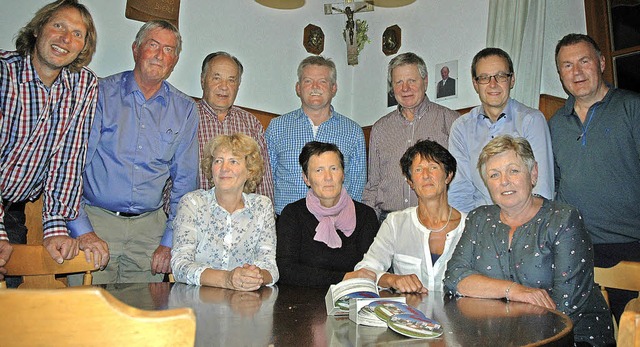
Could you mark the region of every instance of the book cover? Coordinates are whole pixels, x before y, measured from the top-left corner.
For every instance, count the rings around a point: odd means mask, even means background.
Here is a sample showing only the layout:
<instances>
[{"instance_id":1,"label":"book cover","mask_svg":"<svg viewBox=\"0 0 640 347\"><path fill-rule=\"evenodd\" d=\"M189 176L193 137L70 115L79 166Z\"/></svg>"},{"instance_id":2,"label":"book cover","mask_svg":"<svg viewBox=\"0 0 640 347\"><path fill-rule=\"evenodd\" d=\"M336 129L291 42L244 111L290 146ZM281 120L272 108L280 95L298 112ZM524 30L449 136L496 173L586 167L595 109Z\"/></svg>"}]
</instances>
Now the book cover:
<instances>
[{"instance_id":1,"label":"book cover","mask_svg":"<svg viewBox=\"0 0 640 347\"><path fill-rule=\"evenodd\" d=\"M384 300L380 300L370 304L371 307L376 315L383 321L388 322L391 317L395 315L407 314L412 315L424 317L426 318L423 313L416 309L404 303L393 301Z\"/></svg>"},{"instance_id":2,"label":"book cover","mask_svg":"<svg viewBox=\"0 0 640 347\"><path fill-rule=\"evenodd\" d=\"M377 286L374 281L362 278L355 278L343 281L337 284L331 285L325 297L325 303L328 315L348 315L349 311L349 300L356 298L379 298Z\"/></svg>"},{"instance_id":3,"label":"book cover","mask_svg":"<svg viewBox=\"0 0 640 347\"><path fill-rule=\"evenodd\" d=\"M423 315L405 314L400 314L390 317L388 324L389 328L398 333L409 337L418 338L435 338L441 336L443 332L441 325L435 321L428 318Z\"/></svg>"}]
</instances>

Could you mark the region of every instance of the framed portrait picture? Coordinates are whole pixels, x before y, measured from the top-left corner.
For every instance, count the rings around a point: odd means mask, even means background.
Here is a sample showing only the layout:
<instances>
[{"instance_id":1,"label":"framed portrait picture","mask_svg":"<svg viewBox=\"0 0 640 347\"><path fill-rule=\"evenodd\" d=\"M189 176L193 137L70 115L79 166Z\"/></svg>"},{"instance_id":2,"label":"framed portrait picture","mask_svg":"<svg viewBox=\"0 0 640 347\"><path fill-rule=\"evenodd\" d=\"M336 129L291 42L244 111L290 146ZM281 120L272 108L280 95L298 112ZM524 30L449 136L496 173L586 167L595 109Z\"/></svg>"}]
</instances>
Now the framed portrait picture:
<instances>
[{"instance_id":1,"label":"framed portrait picture","mask_svg":"<svg viewBox=\"0 0 640 347\"><path fill-rule=\"evenodd\" d=\"M436 82L436 99L441 99L452 98L457 97L457 91L458 63L457 59L452 61L445 62L436 65L434 75L441 78L433 78Z\"/></svg>"}]
</instances>

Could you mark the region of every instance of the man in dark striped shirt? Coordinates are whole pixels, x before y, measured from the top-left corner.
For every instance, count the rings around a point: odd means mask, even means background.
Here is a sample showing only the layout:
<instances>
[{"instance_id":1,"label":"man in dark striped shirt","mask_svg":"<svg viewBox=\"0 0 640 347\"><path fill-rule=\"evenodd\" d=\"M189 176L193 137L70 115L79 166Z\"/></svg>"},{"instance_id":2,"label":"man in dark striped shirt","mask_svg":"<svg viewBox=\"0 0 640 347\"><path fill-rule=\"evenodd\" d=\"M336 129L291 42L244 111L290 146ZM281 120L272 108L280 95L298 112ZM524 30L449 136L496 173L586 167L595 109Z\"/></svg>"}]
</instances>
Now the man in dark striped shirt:
<instances>
[{"instance_id":1,"label":"man in dark striped shirt","mask_svg":"<svg viewBox=\"0 0 640 347\"><path fill-rule=\"evenodd\" d=\"M10 243L26 243L26 233L24 208L27 201L36 199L43 193L43 208L44 246L59 264L78 255L78 242L70 237L65 222L77 216L81 194L81 175L84 164L87 141L94 111L97 92L97 78L94 73L85 67L91 61L96 45L96 32L92 17L86 8L75 0L59 0L42 7L27 25L21 29L16 39L16 51L0 51L0 151L0 195L2 199L0 210L0 280L5 272L3 268L12 251ZM17 285L16 281L9 281L8 286Z\"/></svg>"}]
</instances>

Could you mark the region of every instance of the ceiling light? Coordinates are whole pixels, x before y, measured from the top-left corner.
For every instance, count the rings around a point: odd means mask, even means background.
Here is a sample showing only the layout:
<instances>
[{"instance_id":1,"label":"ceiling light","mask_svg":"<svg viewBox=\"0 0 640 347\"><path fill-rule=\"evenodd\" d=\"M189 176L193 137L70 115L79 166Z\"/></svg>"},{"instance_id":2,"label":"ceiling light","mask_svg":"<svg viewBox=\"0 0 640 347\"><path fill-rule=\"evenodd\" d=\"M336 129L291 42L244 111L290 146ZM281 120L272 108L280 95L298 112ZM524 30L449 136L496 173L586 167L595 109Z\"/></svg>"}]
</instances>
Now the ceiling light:
<instances>
[{"instance_id":1,"label":"ceiling light","mask_svg":"<svg viewBox=\"0 0 640 347\"><path fill-rule=\"evenodd\" d=\"M416 1L414 0L369 0L366 2L372 3L376 6L383 7L399 7L411 4L412 3Z\"/></svg>"},{"instance_id":2,"label":"ceiling light","mask_svg":"<svg viewBox=\"0 0 640 347\"><path fill-rule=\"evenodd\" d=\"M296 9L301 7L305 4L305 0L254 0L258 3L264 6L277 9Z\"/></svg>"}]
</instances>

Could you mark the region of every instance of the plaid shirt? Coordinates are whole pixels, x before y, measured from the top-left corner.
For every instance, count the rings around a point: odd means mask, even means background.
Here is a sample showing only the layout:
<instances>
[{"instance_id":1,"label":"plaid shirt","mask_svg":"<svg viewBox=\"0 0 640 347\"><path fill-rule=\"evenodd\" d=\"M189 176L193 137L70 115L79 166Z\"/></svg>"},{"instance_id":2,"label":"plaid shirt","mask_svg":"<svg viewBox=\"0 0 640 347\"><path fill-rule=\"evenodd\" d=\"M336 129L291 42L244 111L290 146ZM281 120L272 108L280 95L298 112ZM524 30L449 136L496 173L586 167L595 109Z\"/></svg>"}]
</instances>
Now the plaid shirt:
<instances>
[{"instance_id":1,"label":"plaid shirt","mask_svg":"<svg viewBox=\"0 0 640 347\"><path fill-rule=\"evenodd\" d=\"M261 184L256 188L256 193L267 196L273 201L273 180L267 148L264 136L264 130L258 119L252 114L236 106L232 106L221 123L213 109L202 99L197 103L199 116L198 137L201 159L205 144L216 136L222 134L227 135L231 135L235 133L242 133L247 135L254 139L258 143L264 163L265 170ZM200 167L200 182L199 187L206 190L210 189L211 186Z\"/></svg>"},{"instance_id":2,"label":"plaid shirt","mask_svg":"<svg viewBox=\"0 0 640 347\"><path fill-rule=\"evenodd\" d=\"M418 205L418 198L412 188L408 185L400 167L399 162L406 150L420 140L426 139L434 141L447 148L450 129L453 123L459 116L457 112L430 101L426 95L424 100L416 107L414 121L408 121L402 114L400 106L374 123L369 138L368 180L363 191L363 202L373 208L379 216L383 212L398 211Z\"/></svg>"},{"instance_id":3,"label":"plaid shirt","mask_svg":"<svg viewBox=\"0 0 640 347\"><path fill-rule=\"evenodd\" d=\"M85 160L87 142L96 104L97 88L97 78L93 72L86 68L77 73L72 73L64 67L50 88L46 87L38 77L29 55L25 58L14 52L0 50L0 194L3 199L15 202L35 199L43 192L43 217L44 237L68 235L65 220L76 218L81 196L81 176ZM7 240L4 224L4 209L0 206L0 240Z\"/></svg>"},{"instance_id":4,"label":"plaid shirt","mask_svg":"<svg viewBox=\"0 0 640 347\"><path fill-rule=\"evenodd\" d=\"M265 133L274 180L274 205L275 211L279 215L286 205L305 197L309 188L305 184L302 177L302 169L298 161L300 153L305 144L310 141L317 141L336 144L344 157L344 181L343 185L353 200L360 202L362 198L362 192L367 178L366 167L366 153L365 142L362 128L354 121L336 112L332 105L330 118L320 125L316 135L314 135L312 125L308 117L301 108L276 118L271 121Z\"/></svg>"}]
</instances>

